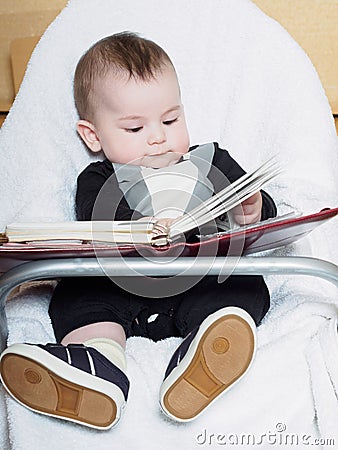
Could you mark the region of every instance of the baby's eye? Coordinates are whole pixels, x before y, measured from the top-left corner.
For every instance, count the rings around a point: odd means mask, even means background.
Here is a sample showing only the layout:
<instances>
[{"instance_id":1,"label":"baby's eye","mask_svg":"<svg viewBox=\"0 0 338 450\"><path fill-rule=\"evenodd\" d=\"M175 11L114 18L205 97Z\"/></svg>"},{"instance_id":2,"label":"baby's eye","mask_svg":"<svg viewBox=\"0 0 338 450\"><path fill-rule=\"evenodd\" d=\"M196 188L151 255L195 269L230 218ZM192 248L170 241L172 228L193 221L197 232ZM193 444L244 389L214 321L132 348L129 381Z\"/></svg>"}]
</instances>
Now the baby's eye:
<instances>
[{"instance_id":1,"label":"baby's eye","mask_svg":"<svg viewBox=\"0 0 338 450\"><path fill-rule=\"evenodd\" d=\"M178 118L174 118L174 119L164 121L163 124L167 125L171 125L172 124L178 120Z\"/></svg>"},{"instance_id":2,"label":"baby's eye","mask_svg":"<svg viewBox=\"0 0 338 450\"><path fill-rule=\"evenodd\" d=\"M137 127L133 128L127 128L124 130L130 133L136 133L140 131L143 127Z\"/></svg>"}]
</instances>

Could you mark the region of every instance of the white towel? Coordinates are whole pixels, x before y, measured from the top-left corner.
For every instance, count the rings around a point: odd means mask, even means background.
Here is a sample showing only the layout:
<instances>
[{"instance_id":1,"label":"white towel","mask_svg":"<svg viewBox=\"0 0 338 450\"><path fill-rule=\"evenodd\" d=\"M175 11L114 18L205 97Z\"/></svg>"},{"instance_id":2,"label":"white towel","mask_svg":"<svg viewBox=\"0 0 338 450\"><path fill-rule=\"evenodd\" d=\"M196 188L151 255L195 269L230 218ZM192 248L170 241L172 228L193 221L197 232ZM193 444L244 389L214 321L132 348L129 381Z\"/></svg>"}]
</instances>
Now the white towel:
<instances>
[{"instance_id":1,"label":"white towel","mask_svg":"<svg viewBox=\"0 0 338 450\"><path fill-rule=\"evenodd\" d=\"M337 138L328 102L313 66L304 53L281 26L266 16L248 0L174 0L165 2L161 0L71 0L42 38L33 54L22 86L10 113L0 132L1 227L10 222L26 220L65 220L74 218L73 199L77 174L94 158L87 152L76 134L74 125L77 118L72 98L72 76L77 59L91 44L103 36L124 30L137 31L162 45L171 56L178 71L192 144L217 141L233 155L246 170L253 169L273 154L278 154L285 168L284 174L266 189L274 196L281 214L290 207L309 212L337 205L338 191L336 177L338 166ZM330 438L335 411L323 411L318 387L325 384L325 378L335 379L336 365L321 363L321 372L316 370L316 360L309 358L309 344L316 342L316 352L322 353L316 337L324 325L337 317L337 293L330 284L313 278L274 275L267 278L272 297L272 306L258 333L259 348L256 361L248 376L195 422L183 425L174 424L160 415L157 396L166 365L180 340L173 338L156 343L139 338L129 339L127 349L131 391L125 416L117 428L104 433L34 414L6 396L9 437L8 441L6 421L1 422L4 445L11 449L82 449L84 445L98 449L216 448L231 435L245 433L258 439L261 434L274 433L281 442L289 433L306 434L313 438ZM44 284L25 289L8 303L10 342L46 342L54 339L47 312L51 289ZM273 252L276 256L298 254L321 257L337 263L337 221L333 220L295 245ZM325 337L327 348L337 344L332 333ZM325 389L326 395L333 397L334 390Z\"/></svg>"},{"instance_id":2,"label":"white towel","mask_svg":"<svg viewBox=\"0 0 338 450\"><path fill-rule=\"evenodd\" d=\"M337 426L338 420L338 344L337 319L333 318L324 322L310 341L306 350L310 373L312 389L320 433L323 436L330 436L337 444L338 440L338 430ZM324 443L323 448L332 448L332 440Z\"/></svg>"}]
</instances>

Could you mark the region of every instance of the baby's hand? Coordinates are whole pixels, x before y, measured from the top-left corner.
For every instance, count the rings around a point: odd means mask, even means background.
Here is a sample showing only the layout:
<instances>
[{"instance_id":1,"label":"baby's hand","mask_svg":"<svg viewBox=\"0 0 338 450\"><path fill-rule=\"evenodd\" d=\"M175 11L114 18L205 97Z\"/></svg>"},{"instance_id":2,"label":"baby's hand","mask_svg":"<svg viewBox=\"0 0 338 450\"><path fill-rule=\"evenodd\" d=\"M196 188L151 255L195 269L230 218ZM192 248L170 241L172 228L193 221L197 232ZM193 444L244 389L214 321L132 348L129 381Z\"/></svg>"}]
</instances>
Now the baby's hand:
<instances>
[{"instance_id":1,"label":"baby's hand","mask_svg":"<svg viewBox=\"0 0 338 450\"><path fill-rule=\"evenodd\" d=\"M170 226L175 219L171 218L162 218L158 219L155 217L144 217L140 219L138 219L142 221L147 220L155 221L154 230L153 228L152 233L156 236L163 234L167 234L168 228L169 230Z\"/></svg>"},{"instance_id":2,"label":"baby's hand","mask_svg":"<svg viewBox=\"0 0 338 450\"><path fill-rule=\"evenodd\" d=\"M175 219L166 218L156 219L155 217L156 222L152 231L155 237L156 236L164 234L167 235L169 231L170 226L174 220Z\"/></svg>"},{"instance_id":3,"label":"baby's hand","mask_svg":"<svg viewBox=\"0 0 338 450\"><path fill-rule=\"evenodd\" d=\"M234 219L238 224L243 225L252 224L258 222L261 218L262 200L262 196L260 192L257 192L239 205L233 209Z\"/></svg>"}]
</instances>

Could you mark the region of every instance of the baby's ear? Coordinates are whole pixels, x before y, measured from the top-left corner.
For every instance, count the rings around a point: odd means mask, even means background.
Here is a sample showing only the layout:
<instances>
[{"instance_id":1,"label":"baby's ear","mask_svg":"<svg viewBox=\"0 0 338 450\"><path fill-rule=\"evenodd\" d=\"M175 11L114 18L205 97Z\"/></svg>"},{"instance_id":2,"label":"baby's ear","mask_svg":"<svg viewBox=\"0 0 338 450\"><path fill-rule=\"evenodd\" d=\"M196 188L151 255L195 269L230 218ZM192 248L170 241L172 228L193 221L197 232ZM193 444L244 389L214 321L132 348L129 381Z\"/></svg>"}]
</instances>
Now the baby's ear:
<instances>
[{"instance_id":1,"label":"baby's ear","mask_svg":"<svg viewBox=\"0 0 338 450\"><path fill-rule=\"evenodd\" d=\"M76 127L77 131L82 139L88 147L92 152L98 152L102 149L100 141L98 137L94 126L91 122L84 120L79 120L77 123Z\"/></svg>"}]
</instances>

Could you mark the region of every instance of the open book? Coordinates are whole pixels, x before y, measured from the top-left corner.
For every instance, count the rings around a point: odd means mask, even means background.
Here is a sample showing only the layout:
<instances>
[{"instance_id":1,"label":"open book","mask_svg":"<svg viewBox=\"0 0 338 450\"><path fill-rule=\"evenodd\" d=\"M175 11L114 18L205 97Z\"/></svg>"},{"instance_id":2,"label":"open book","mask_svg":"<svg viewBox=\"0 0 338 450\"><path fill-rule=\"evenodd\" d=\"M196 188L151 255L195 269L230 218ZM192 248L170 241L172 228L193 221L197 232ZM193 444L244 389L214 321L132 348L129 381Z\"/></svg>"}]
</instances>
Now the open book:
<instances>
[{"instance_id":1,"label":"open book","mask_svg":"<svg viewBox=\"0 0 338 450\"><path fill-rule=\"evenodd\" d=\"M61 240L75 240L121 244L150 244L156 246L161 246L170 244L183 234L193 229L197 229L206 224L211 223L238 205L258 191L267 183L277 176L281 171L274 157L251 173L246 174L189 212L179 217L173 221L169 228L163 228L159 231L155 219L147 221L84 221L44 223L14 223L7 226L5 232L0 235L0 242L23 242Z\"/></svg>"}]
</instances>

